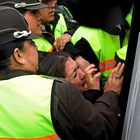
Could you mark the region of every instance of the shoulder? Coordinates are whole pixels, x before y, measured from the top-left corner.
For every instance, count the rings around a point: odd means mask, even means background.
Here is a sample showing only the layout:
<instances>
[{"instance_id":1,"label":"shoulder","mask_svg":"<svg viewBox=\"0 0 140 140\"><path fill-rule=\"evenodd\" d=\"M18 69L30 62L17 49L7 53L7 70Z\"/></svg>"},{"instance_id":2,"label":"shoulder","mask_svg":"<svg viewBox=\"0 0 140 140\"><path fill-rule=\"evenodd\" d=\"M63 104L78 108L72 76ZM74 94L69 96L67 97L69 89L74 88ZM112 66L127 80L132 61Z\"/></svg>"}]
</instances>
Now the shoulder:
<instances>
[{"instance_id":1,"label":"shoulder","mask_svg":"<svg viewBox=\"0 0 140 140\"><path fill-rule=\"evenodd\" d=\"M72 90L77 91L78 89L76 87L66 80L62 78L59 78L55 77L54 80L54 86L57 90L58 88L58 91L62 90L66 92L67 91L70 92L74 91ZM64 93L66 94L68 93ZM79 92L80 92L81 91L79 91Z\"/></svg>"}]
</instances>

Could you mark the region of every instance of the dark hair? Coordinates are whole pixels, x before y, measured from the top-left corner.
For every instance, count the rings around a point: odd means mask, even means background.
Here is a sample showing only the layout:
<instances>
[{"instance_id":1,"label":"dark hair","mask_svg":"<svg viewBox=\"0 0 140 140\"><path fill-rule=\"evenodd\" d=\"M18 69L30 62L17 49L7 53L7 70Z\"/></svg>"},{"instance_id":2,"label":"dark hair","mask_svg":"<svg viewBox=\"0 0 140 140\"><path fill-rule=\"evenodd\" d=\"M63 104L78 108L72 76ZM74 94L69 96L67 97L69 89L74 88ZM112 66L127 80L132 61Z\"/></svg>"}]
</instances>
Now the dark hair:
<instances>
[{"instance_id":1,"label":"dark hair","mask_svg":"<svg viewBox=\"0 0 140 140\"><path fill-rule=\"evenodd\" d=\"M9 69L7 68L11 65L11 61L10 58L15 48L17 48L22 49L23 47L23 42L25 41L21 40L15 40L15 41L0 45L0 70L4 70Z\"/></svg>"},{"instance_id":2,"label":"dark hair","mask_svg":"<svg viewBox=\"0 0 140 140\"><path fill-rule=\"evenodd\" d=\"M43 55L43 60L42 58L40 62L39 60L39 74L43 74L45 75L58 77L65 78L65 64L69 56L70 58L70 55L68 53L61 51L58 52L46 53L46 55L44 58L44 52Z\"/></svg>"}]
</instances>

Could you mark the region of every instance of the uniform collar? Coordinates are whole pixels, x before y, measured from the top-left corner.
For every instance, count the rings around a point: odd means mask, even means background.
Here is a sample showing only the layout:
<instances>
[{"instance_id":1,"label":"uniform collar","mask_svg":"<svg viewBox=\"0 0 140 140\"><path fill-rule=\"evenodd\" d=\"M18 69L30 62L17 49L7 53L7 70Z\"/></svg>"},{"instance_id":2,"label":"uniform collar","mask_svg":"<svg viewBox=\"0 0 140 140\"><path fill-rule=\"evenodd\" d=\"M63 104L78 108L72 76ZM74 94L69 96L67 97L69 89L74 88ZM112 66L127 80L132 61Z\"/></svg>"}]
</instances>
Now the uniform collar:
<instances>
[{"instance_id":1,"label":"uniform collar","mask_svg":"<svg viewBox=\"0 0 140 140\"><path fill-rule=\"evenodd\" d=\"M0 71L0 80L6 80L16 77L25 75L29 75L34 74L33 72L24 70L8 70L10 69L6 70Z\"/></svg>"}]
</instances>

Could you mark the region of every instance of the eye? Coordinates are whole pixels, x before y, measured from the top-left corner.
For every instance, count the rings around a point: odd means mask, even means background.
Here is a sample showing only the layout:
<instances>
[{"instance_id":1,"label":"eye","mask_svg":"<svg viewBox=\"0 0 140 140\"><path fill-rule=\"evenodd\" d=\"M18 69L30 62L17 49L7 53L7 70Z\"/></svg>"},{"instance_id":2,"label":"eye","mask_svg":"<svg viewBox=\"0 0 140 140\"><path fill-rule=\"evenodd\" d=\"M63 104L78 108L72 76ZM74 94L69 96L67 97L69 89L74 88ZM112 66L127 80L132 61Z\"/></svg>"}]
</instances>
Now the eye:
<instances>
[{"instance_id":1,"label":"eye","mask_svg":"<svg viewBox=\"0 0 140 140\"><path fill-rule=\"evenodd\" d=\"M77 76L77 72L75 72L73 76L73 78L76 78Z\"/></svg>"},{"instance_id":2,"label":"eye","mask_svg":"<svg viewBox=\"0 0 140 140\"><path fill-rule=\"evenodd\" d=\"M74 72L73 74L73 78L76 78L78 73L79 68L77 67Z\"/></svg>"}]
</instances>

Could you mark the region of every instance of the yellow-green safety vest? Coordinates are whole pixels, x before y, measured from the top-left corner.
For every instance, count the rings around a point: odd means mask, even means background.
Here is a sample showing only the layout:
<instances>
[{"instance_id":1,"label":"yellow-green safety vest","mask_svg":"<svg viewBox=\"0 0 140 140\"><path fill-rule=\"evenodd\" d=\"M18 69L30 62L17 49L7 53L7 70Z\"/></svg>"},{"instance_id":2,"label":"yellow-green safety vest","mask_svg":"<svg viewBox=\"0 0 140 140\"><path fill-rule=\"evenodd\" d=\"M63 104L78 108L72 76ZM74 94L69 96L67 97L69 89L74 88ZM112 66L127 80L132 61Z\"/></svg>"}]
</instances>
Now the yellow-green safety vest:
<instances>
[{"instance_id":1,"label":"yellow-green safety vest","mask_svg":"<svg viewBox=\"0 0 140 140\"><path fill-rule=\"evenodd\" d=\"M37 47L38 51L47 52L52 52L54 50L53 46L47 39L42 36L38 37L40 38L34 39L33 40L35 43Z\"/></svg>"},{"instance_id":2,"label":"yellow-green safety vest","mask_svg":"<svg viewBox=\"0 0 140 140\"><path fill-rule=\"evenodd\" d=\"M97 29L83 26L80 26L76 31L72 37L71 40L73 44L76 44L82 37L86 39L89 43L93 51L96 55L99 61L99 68L102 73L106 78L110 72L115 65L116 64L115 61L114 56L115 58L115 53L119 48L120 50L120 40L119 36L115 35L112 35L106 32L101 29Z\"/></svg>"},{"instance_id":3,"label":"yellow-green safety vest","mask_svg":"<svg viewBox=\"0 0 140 140\"><path fill-rule=\"evenodd\" d=\"M126 44L120 49L116 52L117 56L121 59L125 61L126 59L127 50L128 46L128 43L124 43ZM129 24L130 25L131 25L132 15L133 14L129 13L126 18L126 19ZM130 31L129 32L128 31L126 35L128 39L129 39L129 37Z\"/></svg>"},{"instance_id":4,"label":"yellow-green safety vest","mask_svg":"<svg viewBox=\"0 0 140 140\"><path fill-rule=\"evenodd\" d=\"M0 140L32 140L59 140L59 138L55 131L52 123L51 114L51 97L52 85L54 81L53 79L47 79L46 77L37 75L27 75L25 76L21 76L9 79L10 80L1 80L0 83L0 119L1 117L0 126Z\"/></svg>"},{"instance_id":5,"label":"yellow-green safety vest","mask_svg":"<svg viewBox=\"0 0 140 140\"><path fill-rule=\"evenodd\" d=\"M36 39L33 39L33 40L35 43L37 47L38 51L47 52L52 52L54 49L52 44L50 43L49 42L47 39L42 36ZM63 15L64 14L60 13L59 14L60 17L58 22L54 30L54 38L56 39L63 35L67 30L67 26ZM52 25L50 24L51 29L52 29Z\"/></svg>"},{"instance_id":6,"label":"yellow-green safety vest","mask_svg":"<svg viewBox=\"0 0 140 140\"><path fill-rule=\"evenodd\" d=\"M67 25L64 17L62 13L60 13L58 14L60 18L59 19L54 30L54 35L55 39L56 39L63 35L67 30Z\"/></svg>"},{"instance_id":7,"label":"yellow-green safety vest","mask_svg":"<svg viewBox=\"0 0 140 140\"><path fill-rule=\"evenodd\" d=\"M118 54L116 55L120 57L119 58L125 61L126 59L127 49L127 45L125 46L116 52Z\"/></svg>"},{"instance_id":8,"label":"yellow-green safety vest","mask_svg":"<svg viewBox=\"0 0 140 140\"><path fill-rule=\"evenodd\" d=\"M99 68L102 73L103 78L104 77L103 81L105 81L109 74L116 64L115 58L115 54L120 48L120 39L119 35L112 35L108 33L101 29L93 28L84 26L80 26L73 35L71 39L72 43L75 44L79 41L82 37L86 39L90 45L93 51L96 55L99 61ZM128 31L124 39L122 46L124 46L128 44L129 32L130 31Z\"/></svg>"}]
</instances>

